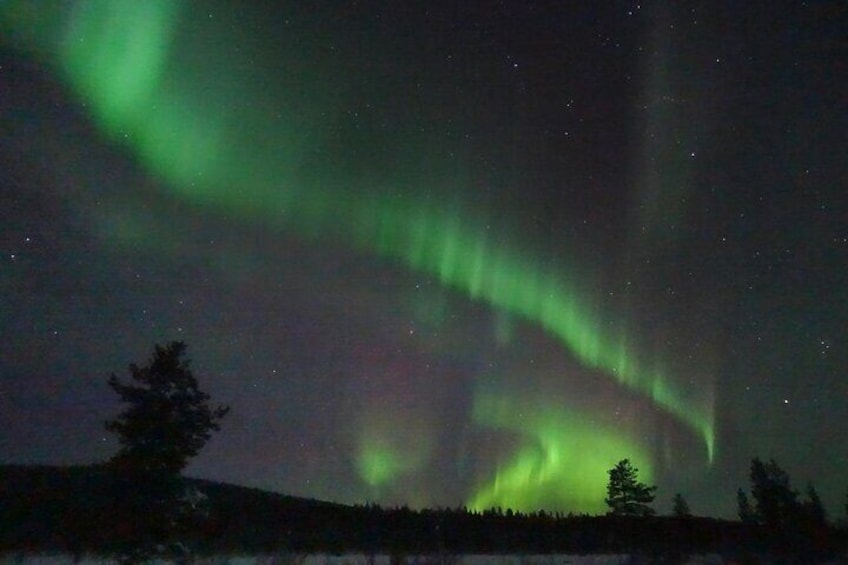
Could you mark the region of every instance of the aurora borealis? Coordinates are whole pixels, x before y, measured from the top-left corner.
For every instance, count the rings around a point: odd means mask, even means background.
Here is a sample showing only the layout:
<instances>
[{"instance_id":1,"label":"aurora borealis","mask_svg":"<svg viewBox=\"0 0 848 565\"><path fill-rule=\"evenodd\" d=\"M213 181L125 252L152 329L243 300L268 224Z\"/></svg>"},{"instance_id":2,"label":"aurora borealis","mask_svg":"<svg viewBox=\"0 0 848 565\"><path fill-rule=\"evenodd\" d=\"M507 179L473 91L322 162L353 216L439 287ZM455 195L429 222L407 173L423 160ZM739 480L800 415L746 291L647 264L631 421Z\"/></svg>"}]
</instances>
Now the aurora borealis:
<instances>
[{"instance_id":1,"label":"aurora borealis","mask_svg":"<svg viewBox=\"0 0 848 565\"><path fill-rule=\"evenodd\" d=\"M703 513L728 514L750 456L778 456L800 480L815 480L821 492L838 497L846 431L834 422L846 402L840 324L846 321L844 199L837 187L847 176L834 151L837 127L795 108L794 101L835 105L841 85L824 67L801 66L821 37L819 15L802 13L785 25L788 45L769 56L796 57L795 77L737 63L766 53L769 39L743 18L732 31L739 43L718 41L714 33L730 25L720 15L613 3L603 8L519 7L330 3L316 7L122 0L80 0L40 6L14 1L0 5L4 70L11 88L3 96L4 294L3 398L9 462L84 462L108 456L112 446L98 425L115 406L103 384L106 375L147 354L152 342L183 338L212 396L233 406L231 422L191 469L197 474L301 495L351 502L602 512L607 468L627 456L669 495L682 491ZM63 440L37 430L58 413L74 421ZM771 87L785 89L754 113L747 99ZM775 107L784 112L788 137L774 125Z\"/></svg>"}]
</instances>

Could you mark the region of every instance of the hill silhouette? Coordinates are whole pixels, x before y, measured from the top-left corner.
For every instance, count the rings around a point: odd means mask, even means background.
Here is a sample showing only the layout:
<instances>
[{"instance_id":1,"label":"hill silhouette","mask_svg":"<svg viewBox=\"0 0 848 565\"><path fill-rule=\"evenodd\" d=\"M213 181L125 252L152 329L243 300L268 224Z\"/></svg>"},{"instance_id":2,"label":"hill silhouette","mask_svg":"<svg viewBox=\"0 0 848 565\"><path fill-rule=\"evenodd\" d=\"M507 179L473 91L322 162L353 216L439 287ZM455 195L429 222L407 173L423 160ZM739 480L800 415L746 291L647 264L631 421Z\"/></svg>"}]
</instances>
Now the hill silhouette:
<instances>
[{"instance_id":1,"label":"hill silhouette","mask_svg":"<svg viewBox=\"0 0 848 565\"><path fill-rule=\"evenodd\" d=\"M465 509L413 510L405 508L384 509L374 505L352 506L284 495L262 490L186 477L184 486L204 494L204 516L186 536L200 554L253 554L287 552L426 554L438 553L642 553L656 555L683 555L702 552L729 555L776 553L802 553L808 557L832 555L845 550L844 534L830 529L802 539L778 538L759 525L708 518L577 516L541 512L528 514L494 509L476 514ZM64 467L0 465L0 552L66 552L74 554L108 554L119 550L133 517L121 515L119 500L126 485L104 465Z\"/></svg>"}]
</instances>

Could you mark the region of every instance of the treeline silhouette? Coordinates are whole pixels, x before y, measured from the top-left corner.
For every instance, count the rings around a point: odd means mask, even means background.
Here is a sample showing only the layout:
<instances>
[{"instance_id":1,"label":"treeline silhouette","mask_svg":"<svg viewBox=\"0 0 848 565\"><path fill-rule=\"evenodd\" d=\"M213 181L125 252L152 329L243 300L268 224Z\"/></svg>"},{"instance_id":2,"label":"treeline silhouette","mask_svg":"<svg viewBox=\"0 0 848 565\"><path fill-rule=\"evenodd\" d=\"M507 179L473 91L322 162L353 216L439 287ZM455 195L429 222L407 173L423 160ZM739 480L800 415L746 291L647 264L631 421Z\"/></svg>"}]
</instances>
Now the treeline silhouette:
<instances>
[{"instance_id":1,"label":"treeline silhouette","mask_svg":"<svg viewBox=\"0 0 848 565\"><path fill-rule=\"evenodd\" d=\"M732 557L763 554L801 557L802 562L814 562L846 552L848 534L829 523L817 493L810 483L805 500L792 486L788 474L774 461L752 460L750 478L752 503L743 489L737 491L739 522L693 516L681 493L675 496L673 517L657 517L651 505L658 487L638 481L638 469L624 458L609 471L605 516L567 515L545 512L525 513L496 509L475 513L464 508L431 510L385 509L375 505L349 506L287 496L186 477L181 473L190 459L200 451L230 409L225 406L213 406L191 370L183 341L156 346L146 365L129 365L129 382L112 375L107 382L126 407L114 418L106 421L106 430L116 435L120 448L105 464L77 467L0 466L0 553L64 552L77 556L92 554L114 557L125 563L147 562L154 559L187 563L197 555L303 553L389 553L394 556L429 554L625 553L650 555L649 561L666 561L695 553L716 553Z\"/></svg>"},{"instance_id":2,"label":"treeline silhouette","mask_svg":"<svg viewBox=\"0 0 848 565\"><path fill-rule=\"evenodd\" d=\"M715 553L734 558L744 555L801 555L810 562L845 553L847 533L827 523L814 531L777 529L765 524L697 517L563 515L558 513L525 513L496 509L477 513L464 509L412 510L408 508L384 508L374 505L349 506L281 495L243 487L183 477L183 489L202 494L202 510L181 534L195 555L243 555L289 552L421 554L594 553L634 553L666 556ZM126 481L107 465L80 467L0 466L0 552L5 554L47 552L61 552L73 554L119 555L143 542L132 526L138 521L121 501L128 495Z\"/></svg>"}]
</instances>

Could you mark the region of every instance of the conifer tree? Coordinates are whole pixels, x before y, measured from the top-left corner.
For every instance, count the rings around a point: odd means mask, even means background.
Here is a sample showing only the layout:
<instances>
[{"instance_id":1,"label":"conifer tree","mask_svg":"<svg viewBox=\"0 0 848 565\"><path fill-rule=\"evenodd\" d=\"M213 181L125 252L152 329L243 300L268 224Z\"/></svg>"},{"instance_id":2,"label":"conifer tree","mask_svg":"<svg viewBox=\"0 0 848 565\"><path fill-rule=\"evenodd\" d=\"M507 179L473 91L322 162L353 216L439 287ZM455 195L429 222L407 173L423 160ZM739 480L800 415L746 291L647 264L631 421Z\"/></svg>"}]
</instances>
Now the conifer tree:
<instances>
[{"instance_id":1,"label":"conifer tree","mask_svg":"<svg viewBox=\"0 0 848 565\"><path fill-rule=\"evenodd\" d=\"M807 499L803 503L805 517L815 526L824 526L827 522L827 515L821 499L812 483L808 483L807 488Z\"/></svg>"},{"instance_id":2,"label":"conifer tree","mask_svg":"<svg viewBox=\"0 0 848 565\"><path fill-rule=\"evenodd\" d=\"M754 523L758 520L752 507L745 491L740 487L737 491L737 496L738 518L744 523Z\"/></svg>"},{"instance_id":3,"label":"conifer tree","mask_svg":"<svg viewBox=\"0 0 848 565\"><path fill-rule=\"evenodd\" d=\"M653 502L657 486L648 486L637 480L638 469L633 466L628 459L623 459L618 464L608 471L609 477L605 502L610 508L609 513L613 515L645 516L654 514L654 510L648 505Z\"/></svg>"},{"instance_id":4,"label":"conifer tree","mask_svg":"<svg viewBox=\"0 0 848 565\"><path fill-rule=\"evenodd\" d=\"M114 373L108 380L108 384L128 406L117 418L106 422L105 429L117 435L121 448L111 461L117 468L138 473L176 475L185 467L189 459L197 454L211 436L211 432L220 430L219 421L228 413L229 407L209 408L209 395L199 390L197 381L189 367L189 361L182 358L186 349L185 343L176 341L164 346L156 345L152 359L143 368L131 363L129 368L132 384L123 384Z\"/></svg>"},{"instance_id":5,"label":"conifer tree","mask_svg":"<svg viewBox=\"0 0 848 565\"><path fill-rule=\"evenodd\" d=\"M184 342L173 342L163 347L156 344L153 356L145 366L130 365L131 384L124 384L113 374L107 383L128 406L115 419L105 422L106 429L119 437L120 449L109 461L115 474L113 519L120 523L118 529L124 533L115 543L115 550L121 562L148 562L156 559L181 562L188 561L192 524L203 517L204 511L199 503L205 496L194 488L186 486L179 475L190 459L197 454L214 432L220 429L219 422L228 413L229 407L209 408L209 395L201 391L187 361L182 358L186 348Z\"/></svg>"},{"instance_id":6,"label":"conifer tree","mask_svg":"<svg viewBox=\"0 0 848 565\"><path fill-rule=\"evenodd\" d=\"M788 524L799 516L800 504L798 500L798 493L792 487L788 473L779 466L775 460L764 463L758 458L754 458L751 463L750 475L751 483L751 493L755 503L755 511L758 521L769 526L784 526Z\"/></svg>"},{"instance_id":7,"label":"conifer tree","mask_svg":"<svg viewBox=\"0 0 848 565\"><path fill-rule=\"evenodd\" d=\"M691 511L687 502L681 494L677 492L673 499L673 505L672 510L673 516L680 518L687 517L691 517Z\"/></svg>"}]
</instances>

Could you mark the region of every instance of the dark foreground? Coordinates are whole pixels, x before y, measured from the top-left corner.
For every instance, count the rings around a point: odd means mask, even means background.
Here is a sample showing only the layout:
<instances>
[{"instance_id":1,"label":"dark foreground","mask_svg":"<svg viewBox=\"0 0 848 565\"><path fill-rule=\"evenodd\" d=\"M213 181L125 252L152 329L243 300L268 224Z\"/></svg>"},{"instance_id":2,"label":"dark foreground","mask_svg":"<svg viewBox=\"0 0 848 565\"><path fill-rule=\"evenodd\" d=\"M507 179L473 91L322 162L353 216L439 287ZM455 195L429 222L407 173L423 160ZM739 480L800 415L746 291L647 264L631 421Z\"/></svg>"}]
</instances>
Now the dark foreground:
<instances>
[{"instance_id":1,"label":"dark foreground","mask_svg":"<svg viewBox=\"0 0 848 565\"><path fill-rule=\"evenodd\" d=\"M709 518L566 516L545 513L525 514L494 510L476 514L463 509L422 510L385 509L374 506L348 506L292 497L236 486L186 478L182 487L192 493L192 519L183 523L179 538L197 555L358 554L367 555L576 555L607 554L637 556L644 562L686 562L686 556L715 555L723 562L771 562L775 559L807 563L834 561L846 553L848 534L832 527L810 529L800 526L775 532L757 525ZM79 556L116 554L144 539L144 521L137 511L130 511L125 501L132 496L132 486L103 467L40 467L0 466L0 553L7 555L66 554Z\"/></svg>"}]
</instances>

